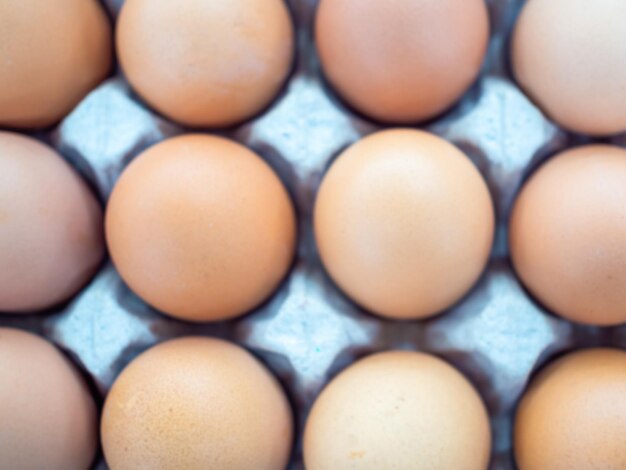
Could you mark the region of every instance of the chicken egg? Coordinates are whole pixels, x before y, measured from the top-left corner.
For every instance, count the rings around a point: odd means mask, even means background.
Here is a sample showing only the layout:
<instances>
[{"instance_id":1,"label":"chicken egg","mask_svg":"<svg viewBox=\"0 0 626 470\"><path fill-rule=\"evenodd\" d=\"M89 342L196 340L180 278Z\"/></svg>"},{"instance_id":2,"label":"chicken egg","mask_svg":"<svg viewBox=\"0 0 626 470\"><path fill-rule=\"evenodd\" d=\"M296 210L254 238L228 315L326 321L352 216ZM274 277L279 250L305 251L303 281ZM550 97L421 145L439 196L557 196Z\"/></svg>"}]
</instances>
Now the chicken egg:
<instances>
[{"instance_id":1,"label":"chicken egg","mask_svg":"<svg viewBox=\"0 0 626 470\"><path fill-rule=\"evenodd\" d=\"M196 127L220 127L232 125L252 117L268 105L279 92L291 68L294 52L294 32L289 12L283 0L126 0L119 16L116 41L120 63L130 84L147 103L166 116L183 124Z\"/></svg>"},{"instance_id":2,"label":"chicken egg","mask_svg":"<svg viewBox=\"0 0 626 470\"><path fill-rule=\"evenodd\" d=\"M479 395L464 376L444 361L428 354L403 351L377 353L349 367L332 380L315 402L307 421L304 436L304 459L307 470L351 469L356 470L448 470L453 469L486 470L490 459L491 435L489 420L485 407Z\"/></svg>"},{"instance_id":3,"label":"chicken egg","mask_svg":"<svg viewBox=\"0 0 626 470\"><path fill-rule=\"evenodd\" d=\"M64 355L49 342L33 334L10 328L0 328L0 418L0 468L10 470L33 470L37 469L56 470L88 470L95 459L97 444L97 409L89 390L78 372Z\"/></svg>"},{"instance_id":4,"label":"chicken egg","mask_svg":"<svg viewBox=\"0 0 626 470\"><path fill-rule=\"evenodd\" d=\"M626 150L615 146L601 145L588 145L565 151L550 159L535 172L521 190L513 209L510 222L510 247L512 260L516 271L527 288L543 305L564 318L583 324L607 326L626 322L626 196Z\"/></svg>"},{"instance_id":5,"label":"chicken egg","mask_svg":"<svg viewBox=\"0 0 626 470\"><path fill-rule=\"evenodd\" d=\"M359 304L376 314L397 319L423 318L439 313L457 302L474 284L484 269L490 253L494 231L494 210L487 185L469 158L453 145L432 134L417 130L395 129L375 133L352 145L337 158L322 181L315 205L314 218L316 240L324 266L341 289Z\"/></svg>"},{"instance_id":6,"label":"chicken egg","mask_svg":"<svg viewBox=\"0 0 626 470\"><path fill-rule=\"evenodd\" d=\"M292 416L290 406L279 384L269 371L244 349L223 340L195 337L166 341L150 349L131 362L114 383L105 403L101 426L103 447L106 460L111 470L159 469L164 470L196 469L211 470L280 470L286 468L292 446Z\"/></svg>"},{"instance_id":7,"label":"chicken egg","mask_svg":"<svg viewBox=\"0 0 626 470\"><path fill-rule=\"evenodd\" d=\"M454 104L476 79L486 52L489 36L489 21L487 8L483 0L320 0L315 27L315 38L324 74L341 97L360 112L381 121L397 123L411 123L435 117Z\"/></svg>"},{"instance_id":8,"label":"chicken egg","mask_svg":"<svg viewBox=\"0 0 626 470\"><path fill-rule=\"evenodd\" d=\"M133 291L154 307L177 318L198 322L229 319L247 312L267 298L276 288L289 269L295 250L296 226L294 210L287 192L277 175L259 156L238 143L224 138L204 135L187 135L167 140L148 149L133 161L123 173L113 190L108 204L106 218L106 236L112 259L120 274Z\"/></svg>"},{"instance_id":9,"label":"chicken egg","mask_svg":"<svg viewBox=\"0 0 626 470\"><path fill-rule=\"evenodd\" d=\"M0 125L15 128L31 128L44 127L55 123L71 111L87 93L106 77L112 66L112 35L110 22L98 0L58 0L52 1L30 0L0 0Z\"/></svg>"},{"instance_id":10,"label":"chicken egg","mask_svg":"<svg viewBox=\"0 0 626 470\"><path fill-rule=\"evenodd\" d=\"M13 313L37 311L54 306L68 299L83 287L95 273L104 255L104 241L102 225L102 210L98 202L78 173L71 168L54 150L34 139L13 133L0 131L0 311Z\"/></svg>"}]
</instances>

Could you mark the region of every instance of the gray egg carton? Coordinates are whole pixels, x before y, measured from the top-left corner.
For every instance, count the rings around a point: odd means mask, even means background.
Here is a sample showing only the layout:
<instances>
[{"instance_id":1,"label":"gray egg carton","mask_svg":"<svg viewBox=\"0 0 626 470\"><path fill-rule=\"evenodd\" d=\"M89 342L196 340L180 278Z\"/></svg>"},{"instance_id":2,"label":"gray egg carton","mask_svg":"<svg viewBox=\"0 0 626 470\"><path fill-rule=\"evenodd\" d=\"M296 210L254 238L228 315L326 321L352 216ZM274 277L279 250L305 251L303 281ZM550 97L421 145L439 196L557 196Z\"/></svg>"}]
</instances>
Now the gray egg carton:
<instances>
[{"instance_id":1,"label":"gray egg carton","mask_svg":"<svg viewBox=\"0 0 626 470\"><path fill-rule=\"evenodd\" d=\"M66 350L92 381L101 401L122 368L138 354L158 342L183 335L211 335L229 339L254 351L280 378L294 406L296 430L300 437L309 409L322 387L339 371L365 354L388 349L424 350L439 355L457 366L477 386L489 409L494 437L491 470L512 470L512 417L518 400L534 370L562 351L593 345L626 346L626 328L595 328L578 326L551 315L531 299L514 274L508 257L507 224L510 208L524 178L535 166L555 152L588 141L583 137L567 134L550 122L513 82L508 65L508 39L522 0L490 0L491 46L479 80L457 105L442 116L421 127L454 142L470 156L487 181L496 206L498 222L496 240L487 270L472 291L448 312L427 321L399 322L384 320L364 312L338 291L321 266L312 233L311 214L318 185L331 160L345 147L382 126L356 115L339 101L323 80L311 32L317 0L293 0L289 2L297 28L297 61L290 79L271 107L251 121L221 133L255 150L277 171L290 191L299 215L299 247L292 270L273 297L254 312L234 321L197 325L171 319L150 308L127 288L108 260L91 283L67 305L42 315L0 315L0 325L23 328L43 334ZM152 112L131 90L120 70L87 96L53 131L34 134L52 145L86 177L104 203L125 166L144 149L168 137L189 132ZM302 469L301 441L298 436L290 469ZM124 0L105 1L112 17L116 16ZM626 146L626 135L611 140L618 145ZM95 468L107 469L102 458Z\"/></svg>"}]
</instances>

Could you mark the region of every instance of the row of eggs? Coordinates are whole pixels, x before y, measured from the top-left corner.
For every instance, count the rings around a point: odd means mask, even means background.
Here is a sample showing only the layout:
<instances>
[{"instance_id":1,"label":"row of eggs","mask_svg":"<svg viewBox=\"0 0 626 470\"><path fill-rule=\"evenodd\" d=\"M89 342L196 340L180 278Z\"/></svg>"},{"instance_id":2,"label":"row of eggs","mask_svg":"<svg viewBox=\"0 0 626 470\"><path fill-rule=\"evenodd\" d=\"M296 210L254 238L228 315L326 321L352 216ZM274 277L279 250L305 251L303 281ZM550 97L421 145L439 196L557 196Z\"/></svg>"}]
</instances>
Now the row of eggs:
<instances>
[{"instance_id":1,"label":"row of eggs","mask_svg":"<svg viewBox=\"0 0 626 470\"><path fill-rule=\"evenodd\" d=\"M101 441L107 463L112 470L201 468L226 470L235 469L277 470L285 468L292 452L294 425L289 402L278 381L252 354L230 342L204 337L187 337L163 342L135 358L120 374L106 398L100 422ZM491 436L488 414L479 394L465 377L447 362L428 354L406 351L381 352L357 361L334 378L316 400L306 422L303 439L304 462L308 470L397 468L447 470L453 468L485 470L490 460ZM610 349L591 349L565 355L542 370L521 399L514 427L516 460L520 470L547 470L581 468L623 468L626 456L623 444L626 382L626 352ZM86 385L66 357L46 340L19 330L0 328L0 410L3 420L0 436L0 468L88 469L97 450L98 411Z\"/></svg>"},{"instance_id":2,"label":"row of eggs","mask_svg":"<svg viewBox=\"0 0 626 470\"><path fill-rule=\"evenodd\" d=\"M188 127L228 127L255 116L269 105L285 83L293 64L295 35L289 11L283 0L186 0L182 2L126 0L116 23L116 50L122 69L133 88L153 109ZM375 120L396 124L410 124L434 118L449 108L464 94L478 76L489 42L489 15L484 0L418 0L320 0L315 25L315 38L324 75L346 104ZM591 135L608 135L626 131L626 96L622 90L626 75L626 44L621 33L626 7L620 0L528 0L521 13L511 39L511 66L519 85L557 123L568 130ZM64 0L56 2L1 0L0 11L0 126L15 128L45 127L58 121L109 73L112 63L111 30L108 19L96 0Z\"/></svg>"}]
</instances>

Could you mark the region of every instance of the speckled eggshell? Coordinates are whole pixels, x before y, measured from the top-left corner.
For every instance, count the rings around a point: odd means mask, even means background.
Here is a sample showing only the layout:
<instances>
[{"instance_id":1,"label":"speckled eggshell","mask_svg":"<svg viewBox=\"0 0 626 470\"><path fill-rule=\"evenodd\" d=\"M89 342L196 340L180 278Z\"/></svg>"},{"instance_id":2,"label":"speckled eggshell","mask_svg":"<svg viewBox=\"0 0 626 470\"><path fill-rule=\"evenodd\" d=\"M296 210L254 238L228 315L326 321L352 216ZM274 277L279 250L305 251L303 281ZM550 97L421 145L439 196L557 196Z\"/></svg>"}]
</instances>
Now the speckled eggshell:
<instances>
[{"instance_id":1,"label":"speckled eggshell","mask_svg":"<svg viewBox=\"0 0 626 470\"><path fill-rule=\"evenodd\" d=\"M626 41L624 30L626 19L626 2L619 0L529 0L525 4L514 31L511 50L514 75L521 86L556 123L570 130L591 135L608 135L626 131L626 93L624 87L626 80Z\"/></svg>"},{"instance_id":2,"label":"speckled eggshell","mask_svg":"<svg viewBox=\"0 0 626 470\"><path fill-rule=\"evenodd\" d=\"M307 470L351 469L356 470L448 470L453 469L486 470L490 459L491 437L488 415L480 397L471 384L454 368L436 357L421 353L396 351L376 354L354 364L338 375L322 392L316 401L307 420L304 438L304 457Z\"/></svg>"},{"instance_id":3,"label":"speckled eggshell","mask_svg":"<svg viewBox=\"0 0 626 470\"><path fill-rule=\"evenodd\" d=\"M489 36L489 21L487 8L483 0L321 0L315 23L315 38L324 73L339 95L360 112L381 121L399 123L411 123L434 117L453 105L465 92L476 79L486 52Z\"/></svg>"},{"instance_id":4,"label":"speckled eggshell","mask_svg":"<svg viewBox=\"0 0 626 470\"><path fill-rule=\"evenodd\" d=\"M87 470L94 461L97 445L97 409L88 388L75 368L51 343L33 334L10 328L0 328L0 468L10 470L33 470L37 469L56 470Z\"/></svg>"},{"instance_id":5,"label":"speckled eggshell","mask_svg":"<svg viewBox=\"0 0 626 470\"><path fill-rule=\"evenodd\" d=\"M515 423L515 457L519 470L602 470L626 468L626 353L616 349L590 349L567 355L546 367L531 383L520 403Z\"/></svg>"},{"instance_id":6,"label":"speckled eggshell","mask_svg":"<svg viewBox=\"0 0 626 470\"><path fill-rule=\"evenodd\" d=\"M42 310L66 300L83 287L95 273L104 255L104 246L101 207L81 177L55 151L34 139L13 133L0 131L0 311L15 313Z\"/></svg>"},{"instance_id":7,"label":"speckled eggshell","mask_svg":"<svg viewBox=\"0 0 626 470\"><path fill-rule=\"evenodd\" d=\"M494 212L488 188L475 166L457 147L434 135L418 130L395 129L375 133L356 143L339 156L323 179L315 205L314 220L316 240L324 266L340 288L358 303L374 313L397 319L425 318L445 310L459 300L472 286L483 271L491 250L494 228Z\"/></svg>"},{"instance_id":8,"label":"speckled eggshell","mask_svg":"<svg viewBox=\"0 0 626 470\"><path fill-rule=\"evenodd\" d=\"M116 41L119 60L130 83L146 102L164 115L183 124L196 127L221 127L238 123L258 113L272 101L284 83L292 65L294 50L294 32L289 12L283 0L126 0L118 20Z\"/></svg>"},{"instance_id":9,"label":"speckled eggshell","mask_svg":"<svg viewBox=\"0 0 626 470\"><path fill-rule=\"evenodd\" d=\"M103 8L98 0L58 0L52 1L30 0L0 0L0 126L16 128L36 128L54 124L71 111L87 93L106 77L112 66L112 28Z\"/></svg>"},{"instance_id":10,"label":"speckled eggshell","mask_svg":"<svg viewBox=\"0 0 626 470\"><path fill-rule=\"evenodd\" d=\"M522 189L514 206L510 223L510 246L512 259L516 272L533 295L550 310L570 320L586 324L608 326L626 322L626 194L626 150L615 146L589 145L562 152L551 159L537 170Z\"/></svg>"},{"instance_id":11,"label":"speckled eggshell","mask_svg":"<svg viewBox=\"0 0 626 470\"><path fill-rule=\"evenodd\" d=\"M280 470L286 467L292 446L292 416L289 404L278 382L250 353L232 343L215 339L192 337L164 342L138 357L123 371L114 384L106 400L102 420L102 440L106 460L111 470L133 470L146 469L179 470L192 469L215 470Z\"/></svg>"},{"instance_id":12,"label":"speckled eggshell","mask_svg":"<svg viewBox=\"0 0 626 470\"><path fill-rule=\"evenodd\" d=\"M106 217L106 235L112 259L122 277L137 294L159 310L176 317L192 321L211 321L232 318L247 312L267 298L276 288L289 269L294 254L296 233L295 215L288 193L275 173L260 157L240 144L224 138L204 135L187 135L167 140L152 147L136 158L121 176L110 197Z\"/></svg>"}]
</instances>

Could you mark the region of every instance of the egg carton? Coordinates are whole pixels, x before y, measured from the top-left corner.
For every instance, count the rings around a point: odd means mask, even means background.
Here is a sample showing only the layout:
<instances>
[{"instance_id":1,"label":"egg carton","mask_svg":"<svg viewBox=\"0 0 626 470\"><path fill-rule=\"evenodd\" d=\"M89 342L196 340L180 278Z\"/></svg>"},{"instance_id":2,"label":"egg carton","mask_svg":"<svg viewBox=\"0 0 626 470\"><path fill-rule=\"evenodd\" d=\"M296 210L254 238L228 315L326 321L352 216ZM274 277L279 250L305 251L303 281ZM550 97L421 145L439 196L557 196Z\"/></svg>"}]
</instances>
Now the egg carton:
<instances>
[{"instance_id":1,"label":"egg carton","mask_svg":"<svg viewBox=\"0 0 626 470\"><path fill-rule=\"evenodd\" d=\"M550 122L513 82L508 63L508 41L523 0L490 0L491 36L489 51L478 81L452 110L420 127L454 143L472 158L489 185L498 215L496 239L487 269L474 289L449 311L428 321L394 322L368 314L342 295L323 270L312 235L311 216L317 188L329 164L345 147L382 126L360 117L339 101L323 78L314 45L312 29L317 0L289 0L297 30L297 61L289 80L270 108L247 123L218 133L238 141L256 151L276 170L290 191L297 209L300 233L296 259L288 277L269 301L248 315L232 321L197 325L169 318L150 308L127 288L110 262L105 262L96 277L79 295L62 307L41 315L1 315L0 325L32 330L58 343L86 373L100 404L119 372L138 354L162 340L188 335L209 335L233 340L257 354L282 381L293 404L298 436L302 431L310 407L323 386L341 370L365 354L390 349L420 350L437 354L457 366L478 388L489 409L494 439L491 470L513 470L512 423L515 406L533 372L551 358L567 350L588 346L605 345L626 348L626 328L599 328L578 326L553 316L532 300L516 278L508 258L507 227L511 205L524 179L543 160L558 151L590 140L565 132ZM142 150L166 138L188 132L151 111L131 90L120 69L92 92L53 130L33 135L55 147L90 182L104 204L121 172ZM303 469L301 441L298 437L289 469ZM114 19L124 0L109 0L104 3ZM626 134L609 140L626 147ZM96 469L107 469L101 456Z\"/></svg>"}]
</instances>

